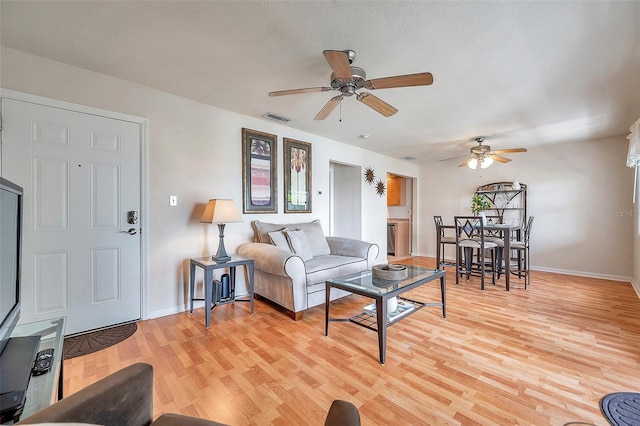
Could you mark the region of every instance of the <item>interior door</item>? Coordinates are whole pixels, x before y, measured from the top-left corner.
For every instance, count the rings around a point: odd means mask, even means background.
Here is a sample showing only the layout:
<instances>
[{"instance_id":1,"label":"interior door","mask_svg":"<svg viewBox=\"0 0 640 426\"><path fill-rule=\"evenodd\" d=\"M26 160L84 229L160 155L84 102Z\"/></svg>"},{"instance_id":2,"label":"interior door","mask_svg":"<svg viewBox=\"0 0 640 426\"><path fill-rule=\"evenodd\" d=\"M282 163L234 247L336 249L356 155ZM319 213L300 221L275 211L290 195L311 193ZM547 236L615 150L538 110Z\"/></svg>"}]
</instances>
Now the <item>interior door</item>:
<instances>
[{"instance_id":1,"label":"interior door","mask_svg":"<svg viewBox=\"0 0 640 426\"><path fill-rule=\"evenodd\" d=\"M21 323L63 316L67 317L66 334L72 334L141 318L141 246L139 217L140 205L140 124L16 100L2 98L2 175L24 188L24 203Z\"/></svg>"}]
</instances>

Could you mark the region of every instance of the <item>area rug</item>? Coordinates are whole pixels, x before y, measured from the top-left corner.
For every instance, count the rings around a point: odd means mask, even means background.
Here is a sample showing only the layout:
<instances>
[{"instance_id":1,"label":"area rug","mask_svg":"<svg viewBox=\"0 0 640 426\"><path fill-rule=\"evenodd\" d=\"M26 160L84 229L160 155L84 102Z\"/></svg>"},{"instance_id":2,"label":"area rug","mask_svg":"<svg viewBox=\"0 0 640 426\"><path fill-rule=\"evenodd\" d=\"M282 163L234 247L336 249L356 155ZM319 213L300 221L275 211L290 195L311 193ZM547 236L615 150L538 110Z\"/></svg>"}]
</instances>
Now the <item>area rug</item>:
<instances>
[{"instance_id":1,"label":"area rug","mask_svg":"<svg viewBox=\"0 0 640 426\"><path fill-rule=\"evenodd\" d=\"M64 339L63 351L64 359L68 359L92 353L109 347L123 341L135 333L137 329L136 323L130 323L102 329L82 334L71 336Z\"/></svg>"},{"instance_id":2,"label":"area rug","mask_svg":"<svg viewBox=\"0 0 640 426\"><path fill-rule=\"evenodd\" d=\"M607 395L601 399L600 404L602 412L611 425L618 426L623 426L640 425L640 393L622 392L618 392Z\"/></svg>"}]
</instances>

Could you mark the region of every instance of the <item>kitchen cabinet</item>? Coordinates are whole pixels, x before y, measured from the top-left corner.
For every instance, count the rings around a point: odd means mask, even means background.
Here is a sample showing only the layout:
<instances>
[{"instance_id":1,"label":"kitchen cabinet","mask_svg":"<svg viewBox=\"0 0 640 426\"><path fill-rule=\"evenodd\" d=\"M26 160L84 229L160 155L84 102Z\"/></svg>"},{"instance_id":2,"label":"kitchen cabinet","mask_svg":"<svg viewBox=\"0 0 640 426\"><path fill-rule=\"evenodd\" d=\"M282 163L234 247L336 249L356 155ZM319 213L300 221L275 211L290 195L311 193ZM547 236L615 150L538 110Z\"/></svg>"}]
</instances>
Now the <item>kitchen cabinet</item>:
<instances>
[{"instance_id":1,"label":"kitchen cabinet","mask_svg":"<svg viewBox=\"0 0 640 426\"><path fill-rule=\"evenodd\" d=\"M399 176L392 175L388 175L387 184L387 206L400 206L405 204L404 201L405 197L404 192L404 178Z\"/></svg>"}]
</instances>

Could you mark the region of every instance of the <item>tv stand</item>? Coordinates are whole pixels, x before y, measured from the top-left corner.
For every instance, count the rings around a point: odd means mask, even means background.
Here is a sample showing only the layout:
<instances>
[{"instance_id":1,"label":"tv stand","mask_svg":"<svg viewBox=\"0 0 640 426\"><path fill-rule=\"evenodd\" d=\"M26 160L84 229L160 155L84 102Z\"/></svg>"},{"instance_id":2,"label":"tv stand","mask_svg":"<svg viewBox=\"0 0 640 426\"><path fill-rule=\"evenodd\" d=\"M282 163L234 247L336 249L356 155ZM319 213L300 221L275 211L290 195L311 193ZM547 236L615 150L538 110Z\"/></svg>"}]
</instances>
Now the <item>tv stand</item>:
<instances>
[{"instance_id":1,"label":"tv stand","mask_svg":"<svg viewBox=\"0 0 640 426\"><path fill-rule=\"evenodd\" d=\"M40 336L27 336L23 337L14 337L10 338L0 356L0 419L5 420L9 420L20 416L25 403L27 388L30 379L32 366L40 344Z\"/></svg>"},{"instance_id":2,"label":"tv stand","mask_svg":"<svg viewBox=\"0 0 640 426\"><path fill-rule=\"evenodd\" d=\"M51 371L44 375L31 377L26 392L26 401L19 419L23 419L62 398L63 368L63 347L66 317L17 325L12 334L7 347L14 341L19 342L25 338L38 339L39 343L27 360L29 364L29 374L37 352L44 349L53 348L54 352ZM4 424L12 424L18 421L18 418L10 419L3 419ZM3 362L5 357L6 347L2 354ZM4 389L4 372L2 379Z\"/></svg>"}]
</instances>

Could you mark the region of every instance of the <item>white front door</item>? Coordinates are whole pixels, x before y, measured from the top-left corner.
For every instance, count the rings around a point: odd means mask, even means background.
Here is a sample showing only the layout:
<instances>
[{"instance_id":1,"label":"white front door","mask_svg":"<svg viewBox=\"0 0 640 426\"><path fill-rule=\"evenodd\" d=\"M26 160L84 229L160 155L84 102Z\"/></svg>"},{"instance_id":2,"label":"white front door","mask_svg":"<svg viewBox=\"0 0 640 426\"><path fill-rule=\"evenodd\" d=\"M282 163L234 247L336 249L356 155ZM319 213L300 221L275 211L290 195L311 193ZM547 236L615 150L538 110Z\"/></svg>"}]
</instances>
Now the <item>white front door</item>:
<instances>
[{"instance_id":1,"label":"white front door","mask_svg":"<svg viewBox=\"0 0 640 426\"><path fill-rule=\"evenodd\" d=\"M22 268L22 306L20 323L29 322L63 316L67 317L66 334L72 334L141 318L141 271L140 206L140 124L91 114L5 98L2 98L2 175L24 188ZM138 213L138 223L128 224L129 211Z\"/></svg>"}]
</instances>

